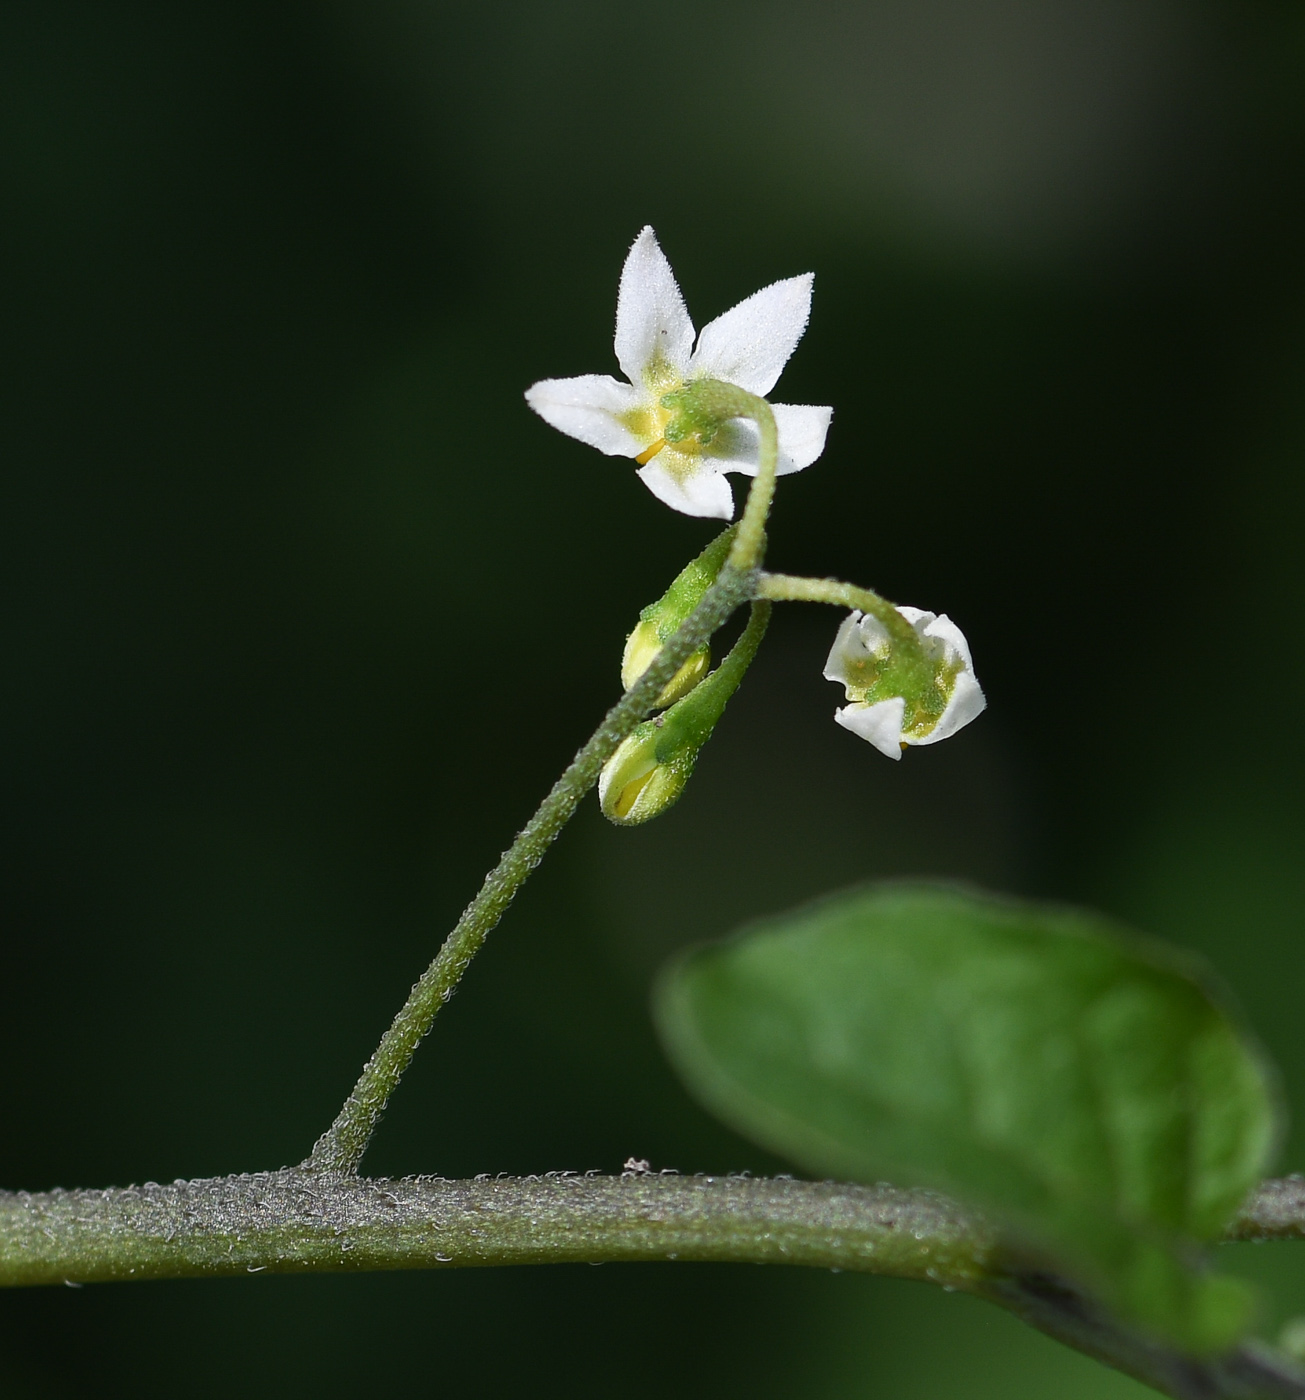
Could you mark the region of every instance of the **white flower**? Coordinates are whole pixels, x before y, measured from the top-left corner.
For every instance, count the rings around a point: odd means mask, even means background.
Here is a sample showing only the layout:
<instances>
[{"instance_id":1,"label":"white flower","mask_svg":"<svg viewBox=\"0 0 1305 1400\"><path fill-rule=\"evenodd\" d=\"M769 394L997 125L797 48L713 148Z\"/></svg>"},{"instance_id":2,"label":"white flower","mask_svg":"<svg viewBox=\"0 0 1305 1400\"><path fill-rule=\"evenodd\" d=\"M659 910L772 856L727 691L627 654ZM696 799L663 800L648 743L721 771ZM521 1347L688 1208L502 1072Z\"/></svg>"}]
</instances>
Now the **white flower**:
<instances>
[{"instance_id":1,"label":"white flower","mask_svg":"<svg viewBox=\"0 0 1305 1400\"><path fill-rule=\"evenodd\" d=\"M948 737L977 717L987 704L973 671L969 645L959 628L946 616L903 606L896 609L913 627L922 652L917 658L896 657L888 629L876 617L853 610L841 626L823 671L826 678L844 684L848 700L854 702L836 712L835 720L892 759L899 759L906 745L930 745Z\"/></svg>"},{"instance_id":2,"label":"white flower","mask_svg":"<svg viewBox=\"0 0 1305 1400\"><path fill-rule=\"evenodd\" d=\"M539 381L525 393L529 405L553 426L607 454L631 457L640 462L639 476L658 498L684 514L732 519L734 500L724 472L757 474L759 431L749 420L734 420L705 446L693 437L669 446L662 435L670 415L660 400L694 378L723 380L763 397L769 393L807 326L813 275L796 276L761 289L707 325L697 338L676 280L651 227L645 227L633 244L622 271L616 316L615 353L628 384L605 374ZM819 406L772 404L779 440L778 474L797 472L814 462L822 452L833 409Z\"/></svg>"}]
</instances>

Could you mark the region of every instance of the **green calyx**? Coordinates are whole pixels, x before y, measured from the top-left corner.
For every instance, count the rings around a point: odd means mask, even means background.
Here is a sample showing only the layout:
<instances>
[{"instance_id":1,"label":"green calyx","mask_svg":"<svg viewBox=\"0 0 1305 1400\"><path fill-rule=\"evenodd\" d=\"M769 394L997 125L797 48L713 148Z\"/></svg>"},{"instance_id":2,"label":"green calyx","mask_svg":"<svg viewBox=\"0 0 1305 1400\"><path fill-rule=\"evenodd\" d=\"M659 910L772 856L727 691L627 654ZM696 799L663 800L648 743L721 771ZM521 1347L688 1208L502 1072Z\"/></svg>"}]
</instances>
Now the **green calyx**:
<instances>
[{"instance_id":1,"label":"green calyx","mask_svg":"<svg viewBox=\"0 0 1305 1400\"><path fill-rule=\"evenodd\" d=\"M731 420L742 417L753 418L762 401L756 396L732 384L708 378L692 381L662 397L661 404L671 415L662 431L667 443L677 443L696 437L702 445L710 444L722 427Z\"/></svg>"},{"instance_id":2,"label":"green calyx","mask_svg":"<svg viewBox=\"0 0 1305 1400\"><path fill-rule=\"evenodd\" d=\"M864 685L846 685L849 701L870 704L899 697L904 701L902 728L904 735L923 737L932 731L948 705L963 663L959 661L946 665L936 662L917 644L914 648L894 646Z\"/></svg>"},{"instance_id":3,"label":"green calyx","mask_svg":"<svg viewBox=\"0 0 1305 1400\"><path fill-rule=\"evenodd\" d=\"M754 602L748 627L720 666L662 714L642 723L625 739L604 767L598 785L601 810L615 825L639 825L669 809L683 792L700 754L755 655L769 620L770 604Z\"/></svg>"},{"instance_id":4,"label":"green calyx","mask_svg":"<svg viewBox=\"0 0 1305 1400\"><path fill-rule=\"evenodd\" d=\"M662 646L692 613L717 578L730 550L737 527L730 526L680 572L662 597L642 610L639 623L627 639L622 661L621 679L625 689L632 687L658 654ZM710 648L704 647L692 655L658 697L657 706L664 709L689 693L704 677L710 664Z\"/></svg>"},{"instance_id":5,"label":"green calyx","mask_svg":"<svg viewBox=\"0 0 1305 1400\"><path fill-rule=\"evenodd\" d=\"M920 739L932 732L951 699L959 673L966 668L961 656L945 659L944 647L920 636L909 623L903 628L901 616L891 609L892 630L878 613L868 615L863 622L877 625L882 637L878 644L870 643L863 633L854 633L863 648L844 650L842 680L849 702L870 705L899 697L903 702L902 735Z\"/></svg>"}]
</instances>

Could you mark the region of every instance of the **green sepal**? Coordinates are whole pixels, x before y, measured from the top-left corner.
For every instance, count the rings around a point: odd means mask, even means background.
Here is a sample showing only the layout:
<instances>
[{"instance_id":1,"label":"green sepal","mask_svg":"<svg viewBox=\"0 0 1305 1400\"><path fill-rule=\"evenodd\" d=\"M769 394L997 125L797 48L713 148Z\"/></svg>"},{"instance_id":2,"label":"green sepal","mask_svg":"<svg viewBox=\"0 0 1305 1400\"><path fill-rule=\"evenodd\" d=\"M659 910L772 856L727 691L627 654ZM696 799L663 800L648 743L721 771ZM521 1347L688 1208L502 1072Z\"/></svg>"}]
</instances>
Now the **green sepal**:
<instances>
[{"instance_id":1,"label":"green sepal","mask_svg":"<svg viewBox=\"0 0 1305 1400\"><path fill-rule=\"evenodd\" d=\"M667 443L678 443L695 436L703 446L710 444L721 429L733 419L755 416L759 402L758 397L728 382L700 377L664 395L660 404L672 414L662 431Z\"/></svg>"}]
</instances>

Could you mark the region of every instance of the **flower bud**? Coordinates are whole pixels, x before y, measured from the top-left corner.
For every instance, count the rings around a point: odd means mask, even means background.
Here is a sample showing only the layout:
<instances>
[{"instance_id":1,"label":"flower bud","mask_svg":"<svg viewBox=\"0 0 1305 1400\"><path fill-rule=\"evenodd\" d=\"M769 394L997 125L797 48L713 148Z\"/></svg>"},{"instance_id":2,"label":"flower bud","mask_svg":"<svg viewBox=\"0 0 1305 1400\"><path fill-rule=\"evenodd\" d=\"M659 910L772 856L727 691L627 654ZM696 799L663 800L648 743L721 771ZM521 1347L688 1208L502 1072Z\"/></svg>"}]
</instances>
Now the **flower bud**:
<instances>
[{"instance_id":1,"label":"flower bud","mask_svg":"<svg viewBox=\"0 0 1305 1400\"><path fill-rule=\"evenodd\" d=\"M721 665L685 697L658 716L641 723L618 747L600 773L598 788L602 812L617 825L638 825L663 813L677 801L688 782L699 755L752 660L768 623L770 604L756 602L748 625Z\"/></svg>"},{"instance_id":2,"label":"flower bud","mask_svg":"<svg viewBox=\"0 0 1305 1400\"><path fill-rule=\"evenodd\" d=\"M987 703L973 673L969 645L959 628L947 617L905 606L895 609L913 628L914 644L893 635L886 624L874 615L853 611L840 628L824 669L825 678L843 683L850 704L836 712L835 720L894 760L909 746L933 744L951 735L982 713Z\"/></svg>"},{"instance_id":3,"label":"flower bud","mask_svg":"<svg viewBox=\"0 0 1305 1400\"><path fill-rule=\"evenodd\" d=\"M663 716L642 723L622 743L602 770L598 786L601 809L607 818L618 825L638 825L660 814L674 804L686 785L697 757L698 748L673 743L660 745Z\"/></svg>"},{"instance_id":4,"label":"flower bud","mask_svg":"<svg viewBox=\"0 0 1305 1400\"><path fill-rule=\"evenodd\" d=\"M621 676L623 687L629 690L652 663L666 640L673 635L694 610L717 577L728 555L735 531L732 527L719 536L677 576L661 599L642 610L639 623L629 636L623 654ZM658 708L665 708L685 696L702 680L710 665L710 648L704 647L690 656L655 701Z\"/></svg>"},{"instance_id":5,"label":"flower bud","mask_svg":"<svg viewBox=\"0 0 1305 1400\"><path fill-rule=\"evenodd\" d=\"M660 652L662 644L655 622L643 619L628 637L622 659L621 679L625 690L631 688ZM698 684L710 666L710 649L705 647L693 653L662 691L655 703L657 708L665 708L684 696Z\"/></svg>"}]
</instances>

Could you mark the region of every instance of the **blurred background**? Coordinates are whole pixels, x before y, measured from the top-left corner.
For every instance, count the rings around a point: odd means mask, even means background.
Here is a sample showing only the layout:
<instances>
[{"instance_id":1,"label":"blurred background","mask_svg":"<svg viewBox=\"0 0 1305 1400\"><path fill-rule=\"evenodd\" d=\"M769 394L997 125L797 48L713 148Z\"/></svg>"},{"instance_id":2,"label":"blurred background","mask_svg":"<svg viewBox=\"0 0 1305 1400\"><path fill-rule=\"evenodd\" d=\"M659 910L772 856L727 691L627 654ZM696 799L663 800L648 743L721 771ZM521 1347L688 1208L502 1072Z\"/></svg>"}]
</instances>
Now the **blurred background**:
<instances>
[{"instance_id":1,"label":"blurred background","mask_svg":"<svg viewBox=\"0 0 1305 1400\"><path fill-rule=\"evenodd\" d=\"M847 577L956 618L970 638L991 710L953 742L889 763L830 721L841 693L819 676L838 616L786 608L678 808L645 830L609 828L590 801L503 924L420 1055L366 1163L373 1173L618 1169L629 1155L686 1171L783 1168L697 1110L662 1062L646 1014L649 980L672 949L863 877L924 873L1091 904L1210 956L1282 1067L1297 1123L1305 1094L1302 653L1301 466L1305 456L1305 14L1284 0L887 0L630 5L610 0L149 3L7 0L0 9L3 688L1 1184L15 1188L116 1184L271 1167L303 1157L439 939L558 771L616 694L625 631L715 527L662 508L625 465L562 437L527 412L521 391L537 378L610 370L616 277L638 228L654 223L700 325L767 281L814 268L815 313L778 396L837 406L825 457L781 487L771 538L774 568ZM95 1287L0 1296L0 1389L19 1397L381 1394L1120 1399L1145 1392L978 1304L897 1281L750 1268L617 1266ZM1264 1329L1305 1308L1305 1251L1228 1250L1226 1263L1270 1284ZM1298 1128L1281 1166L1305 1166Z\"/></svg>"}]
</instances>

